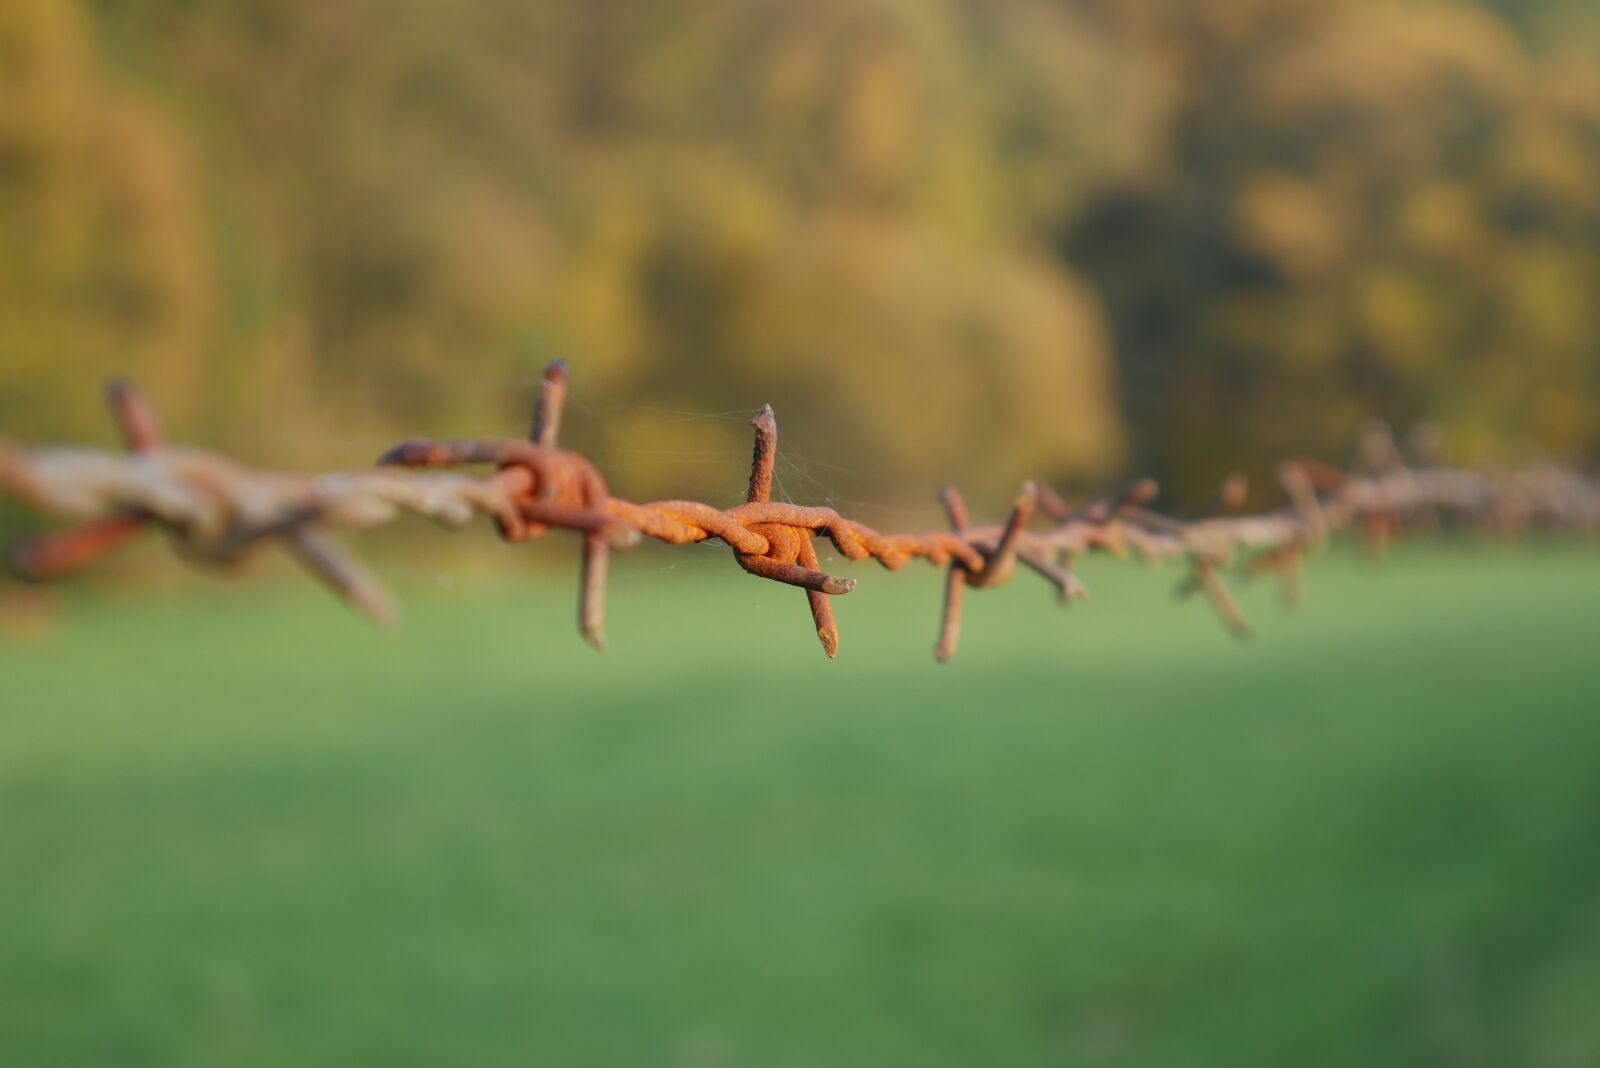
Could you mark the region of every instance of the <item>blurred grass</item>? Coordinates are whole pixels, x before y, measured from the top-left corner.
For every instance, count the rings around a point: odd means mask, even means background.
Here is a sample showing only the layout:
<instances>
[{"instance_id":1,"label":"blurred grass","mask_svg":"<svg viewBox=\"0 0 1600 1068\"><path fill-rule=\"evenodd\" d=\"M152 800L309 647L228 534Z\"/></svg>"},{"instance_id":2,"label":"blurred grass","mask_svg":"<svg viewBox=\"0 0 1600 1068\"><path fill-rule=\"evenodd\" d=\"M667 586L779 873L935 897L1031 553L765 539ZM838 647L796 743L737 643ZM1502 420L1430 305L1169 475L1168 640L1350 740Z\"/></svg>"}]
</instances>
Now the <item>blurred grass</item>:
<instances>
[{"instance_id":1,"label":"blurred grass","mask_svg":"<svg viewBox=\"0 0 1600 1068\"><path fill-rule=\"evenodd\" d=\"M0 646L0 1062L9 1065L888 1065L1580 1065L1600 1060L1600 663L1600 557L1561 546L1522 552L1440 547L1405 551L1379 572L1338 555L1312 565L1307 611L1282 619L1265 587L1245 597L1261 634L1236 646L1197 605L1171 606L1170 579L1112 562L1087 569L1095 600L1061 613L1033 583L971 598L961 657L943 670L931 662L939 583L930 568L893 578L871 571L838 607L845 645L832 665L815 648L800 594L748 580L722 561L645 552L625 558L613 583L610 655L594 656L573 636L568 582L506 575L412 584L401 629L375 636L306 587L201 585L139 597L78 594L52 641Z\"/></svg>"}]
</instances>

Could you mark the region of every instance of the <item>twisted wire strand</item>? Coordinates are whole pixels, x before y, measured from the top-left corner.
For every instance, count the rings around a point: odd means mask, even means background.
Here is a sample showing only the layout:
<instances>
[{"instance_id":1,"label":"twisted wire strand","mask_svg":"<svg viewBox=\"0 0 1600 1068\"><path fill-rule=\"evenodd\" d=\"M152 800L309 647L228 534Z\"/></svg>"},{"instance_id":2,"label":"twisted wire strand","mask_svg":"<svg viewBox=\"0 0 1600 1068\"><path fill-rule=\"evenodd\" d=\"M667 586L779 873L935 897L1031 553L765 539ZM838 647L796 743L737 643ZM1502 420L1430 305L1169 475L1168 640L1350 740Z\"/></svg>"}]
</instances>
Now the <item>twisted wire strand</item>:
<instances>
[{"instance_id":1,"label":"twisted wire strand","mask_svg":"<svg viewBox=\"0 0 1600 1068\"><path fill-rule=\"evenodd\" d=\"M1182 558L1190 566L1178 593L1206 595L1226 625L1242 636L1250 630L1220 575L1236 562L1245 577L1277 573L1290 600L1298 600L1302 559L1335 532L1353 530L1375 551L1408 520L1458 521L1509 534L1537 526L1592 534L1600 530L1600 486L1580 473L1550 465L1521 470L1478 471L1434 466L1407 466L1387 432L1368 428L1352 473L1309 460L1287 461L1277 472L1290 504L1259 515L1236 515L1247 488L1236 476L1200 515L1180 520L1146 508L1158 491L1152 480L1137 481L1118 497L1071 507L1043 484L1026 483L1004 522L972 525L959 493L947 486L943 494L950 530L886 534L828 508L770 500L778 426L769 406L757 414L748 500L725 510L692 499L635 503L610 495L601 472L585 457L557 445L568 376L559 360L543 376L529 440L407 441L383 454L376 469L303 475L254 470L218 453L164 444L155 411L130 384L111 383L108 403L130 451L122 454L70 445L24 449L0 438L0 489L40 510L80 522L14 548L11 569L24 578L47 580L86 566L150 525L166 530L186 560L225 566L274 541L354 607L381 622L394 614L380 581L326 537L326 528L366 529L414 514L454 528L487 516L507 541L526 541L558 528L584 536L580 630L597 648L604 645L604 590L609 553L648 538L675 545L719 539L749 573L804 589L822 647L832 657L839 637L829 600L852 590L856 582L821 570L813 539L826 538L847 561L874 561L892 572L914 559L949 568L936 656L947 660L957 649L964 589L1000 586L1025 567L1051 584L1063 602L1087 595L1071 567L1085 552L1102 551L1156 561ZM488 475L418 469L491 465Z\"/></svg>"}]
</instances>

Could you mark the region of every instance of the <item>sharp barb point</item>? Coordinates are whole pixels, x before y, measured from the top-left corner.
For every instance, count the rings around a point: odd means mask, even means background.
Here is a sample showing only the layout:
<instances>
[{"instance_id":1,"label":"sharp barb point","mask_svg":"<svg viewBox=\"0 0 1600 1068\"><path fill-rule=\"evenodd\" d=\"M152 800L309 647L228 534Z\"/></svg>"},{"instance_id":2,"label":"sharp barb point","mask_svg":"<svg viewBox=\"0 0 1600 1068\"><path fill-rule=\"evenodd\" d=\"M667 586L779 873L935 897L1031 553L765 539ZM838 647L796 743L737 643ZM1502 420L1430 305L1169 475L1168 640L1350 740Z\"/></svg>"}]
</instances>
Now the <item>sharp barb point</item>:
<instances>
[{"instance_id":1,"label":"sharp barb point","mask_svg":"<svg viewBox=\"0 0 1600 1068\"><path fill-rule=\"evenodd\" d=\"M383 587L319 532L324 528L371 528L409 512L455 527L488 517L509 541L521 542L558 529L580 533L587 548L579 628L586 641L603 648L604 561L607 550L631 547L646 537L676 545L720 540L748 573L805 590L819 640L831 658L839 643L829 598L852 591L856 580L823 572L811 541L824 537L849 561L874 560L891 571L917 559L949 567L937 657L947 661L957 649L963 591L1003 584L1022 564L1047 579L1065 601L1088 596L1069 566L1086 552L1132 553L1145 563L1185 558L1192 568L1179 593L1204 592L1225 623L1242 638L1250 628L1218 573L1244 555L1244 575L1276 569L1287 601L1298 600L1302 557L1335 533L1348 533L1373 551L1418 526L1469 525L1501 537L1535 529L1600 534L1600 484L1584 472L1547 463L1523 469L1408 466L1387 429L1368 432L1352 472L1307 460L1286 461L1278 470L1290 505L1256 515L1226 515L1243 502L1248 486L1237 475L1222 483L1216 508L1185 522L1143 507L1159 490L1153 479L1134 481L1117 498L1070 509L1041 482L1025 482L1005 520L973 525L954 487L942 494L953 530L884 535L832 509L770 500L778 430L770 404L752 417L756 440L748 501L727 510L689 499L640 504L611 496L600 471L584 455L555 447L567 370L558 359L545 370L534 438L402 441L379 457L380 468L493 467L492 473L370 469L301 476L254 470L218 453L163 448L154 409L126 382L107 385L107 399L129 447L141 455L77 448L28 450L0 440L0 489L36 508L80 523L18 548L12 566L26 576L53 577L92 561L144 525L162 528L186 562L221 567L262 541L276 538L354 607L381 622L394 615ZM1054 521L1027 529L1035 511ZM1424 464L1431 452L1423 446L1411 462Z\"/></svg>"}]
</instances>

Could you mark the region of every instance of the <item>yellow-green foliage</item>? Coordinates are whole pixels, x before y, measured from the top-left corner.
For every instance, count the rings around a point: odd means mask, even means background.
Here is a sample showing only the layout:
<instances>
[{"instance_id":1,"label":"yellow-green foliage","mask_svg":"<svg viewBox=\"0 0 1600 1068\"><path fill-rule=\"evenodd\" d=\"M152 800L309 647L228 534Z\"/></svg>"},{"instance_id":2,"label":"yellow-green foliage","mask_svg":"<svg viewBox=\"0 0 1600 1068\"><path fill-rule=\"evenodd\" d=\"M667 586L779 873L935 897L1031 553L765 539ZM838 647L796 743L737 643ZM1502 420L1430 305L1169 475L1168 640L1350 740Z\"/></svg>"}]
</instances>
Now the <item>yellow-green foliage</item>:
<instances>
[{"instance_id":1,"label":"yellow-green foliage","mask_svg":"<svg viewBox=\"0 0 1600 1068\"><path fill-rule=\"evenodd\" d=\"M75 6L52 0L10 0L0 7L0 403L10 432L81 431L98 412L94 380L115 368L132 367L157 380L167 403L180 408L190 400L212 343L216 290L197 179L185 137L159 109L116 87L102 71L89 24Z\"/></svg>"},{"instance_id":2,"label":"yellow-green foliage","mask_svg":"<svg viewBox=\"0 0 1600 1068\"><path fill-rule=\"evenodd\" d=\"M93 381L115 367L146 377L181 428L267 459L362 461L395 433L510 431L523 420L528 376L553 354L575 359L583 396L716 411L778 401L785 427L808 427L827 453L924 491L938 475L1000 492L1025 473L1094 475L1133 459L1192 487L1250 455L1340 445L1362 416L1436 414L1468 449L1524 438L1569 451L1597 445L1595 359L1600 339L1600 92L1594 19L1582 3L1488 4L1370 0L1203 0L1160 4L1026 0L698 0L681 3L381 0L302 5L258 0L9 0L0 11L0 415L17 435L96 433ZM661 445L625 411L586 426L596 449ZM674 450L737 448L733 424L671 435ZM670 462L631 476L638 490L671 489L686 471Z\"/></svg>"}]
</instances>

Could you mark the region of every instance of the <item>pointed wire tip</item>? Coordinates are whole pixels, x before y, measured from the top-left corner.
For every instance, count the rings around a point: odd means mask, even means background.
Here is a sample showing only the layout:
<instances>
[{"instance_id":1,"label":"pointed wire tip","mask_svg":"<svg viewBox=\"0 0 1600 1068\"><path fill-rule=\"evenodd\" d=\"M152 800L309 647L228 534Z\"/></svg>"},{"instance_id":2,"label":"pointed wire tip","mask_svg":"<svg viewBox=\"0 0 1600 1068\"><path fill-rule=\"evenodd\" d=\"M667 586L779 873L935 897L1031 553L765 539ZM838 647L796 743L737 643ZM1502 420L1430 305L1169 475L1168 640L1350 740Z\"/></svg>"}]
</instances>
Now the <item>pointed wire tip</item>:
<instances>
[{"instance_id":1,"label":"pointed wire tip","mask_svg":"<svg viewBox=\"0 0 1600 1068\"><path fill-rule=\"evenodd\" d=\"M420 442L407 441L396 444L379 456L376 462L376 466L409 466L416 463Z\"/></svg>"},{"instance_id":2,"label":"pointed wire tip","mask_svg":"<svg viewBox=\"0 0 1600 1068\"><path fill-rule=\"evenodd\" d=\"M114 376L107 379L103 388L105 397L115 402L139 391L136 384L131 378L123 376Z\"/></svg>"},{"instance_id":3,"label":"pointed wire tip","mask_svg":"<svg viewBox=\"0 0 1600 1068\"><path fill-rule=\"evenodd\" d=\"M852 591L856 585L856 579L830 575L823 581L822 592L832 595L841 595Z\"/></svg>"},{"instance_id":4,"label":"pointed wire tip","mask_svg":"<svg viewBox=\"0 0 1600 1068\"><path fill-rule=\"evenodd\" d=\"M132 452L143 452L161 445L162 433L159 417L132 379L113 377L104 384L104 398L113 420L121 431L125 444Z\"/></svg>"},{"instance_id":5,"label":"pointed wire tip","mask_svg":"<svg viewBox=\"0 0 1600 1068\"><path fill-rule=\"evenodd\" d=\"M956 486L952 483L947 483L940 490L939 498L951 527L958 532L962 531L970 524L964 500Z\"/></svg>"},{"instance_id":6,"label":"pointed wire tip","mask_svg":"<svg viewBox=\"0 0 1600 1068\"><path fill-rule=\"evenodd\" d=\"M399 622L399 611L385 591L373 589L349 594L348 599L351 606L368 619L372 624L381 629L389 629Z\"/></svg>"},{"instance_id":7,"label":"pointed wire tip","mask_svg":"<svg viewBox=\"0 0 1600 1068\"><path fill-rule=\"evenodd\" d=\"M750 425L758 430L767 431L774 431L776 427L775 412L770 404L764 404L752 419Z\"/></svg>"},{"instance_id":8,"label":"pointed wire tip","mask_svg":"<svg viewBox=\"0 0 1600 1068\"><path fill-rule=\"evenodd\" d=\"M1315 459L1300 457L1284 461L1280 464L1278 469L1281 479L1289 479L1300 480L1317 492L1327 493L1336 491L1351 481L1351 476L1347 473Z\"/></svg>"},{"instance_id":9,"label":"pointed wire tip","mask_svg":"<svg viewBox=\"0 0 1600 1068\"><path fill-rule=\"evenodd\" d=\"M1058 589L1058 599L1061 604L1067 605L1076 600L1088 601L1089 595L1088 588L1078 579L1074 578L1069 582L1063 583Z\"/></svg>"},{"instance_id":10,"label":"pointed wire tip","mask_svg":"<svg viewBox=\"0 0 1600 1068\"><path fill-rule=\"evenodd\" d=\"M132 378L119 376L107 379L103 387L103 395L106 402L119 419L126 418L131 410L148 410L142 390Z\"/></svg>"},{"instance_id":11,"label":"pointed wire tip","mask_svg":"<svg viewBox=\"0 0 1600 1068\"><path fill-rule=\"evenodd\" d=\"M40 584L50 581L55 576L24 548L18 547L7 552L4 559L5 571L14 579L20 582L35 584Z\"/></svg>"},{"instance_id":12,"label":"pointed wire tip","mask_svg":"<svg viewBox=\"0 0 1600 1068\"><path fill-rule=\"evenodd\" d=\"M836 658L839 646L839 635L836 628L824 628L817 631L818 636L827 657L831 660Z\"/></svg>"},{"instance_id":13,"label":"pointed wire tip","mask_svg":"<svg viewBox=\"0 0 1600 1068\"><path fill-rule=\"evenodd\" d=\"M547 380L565 380L568 374L568 364L565 358L558 357L551 360L546 366L543 372L543 377Z\"/></svg>"},{"instance_id":14,"label":"pointed wire tip","mask_svg":"<svg viewBox=\"0 0 1600 1068\"><path fill-rule=\"evenodd\" d=\"M586 643L592 647L596 652L603 653L607 651L607 640L603 629L586 629L582 629L582 635Z\"/></svg>"},{"instance_id":15,"label":"pointed wire tip","mask_svg":"<svg viewBox=\"0 0 1600 1068\"><path fill-rule=\"evenodd\" d=\"M1159 484L1153 478L1143 478L1131 484L1110 506L1105 521L1119 520L1125 518L1128 512L1152 501L1160 492Z\"/></svg>"},{"instance_id":16,"label":"pointed wire tip","mask_svg":"<svg viewBox=\"0 0 1600 1068\"><path fill-rule=\"evenodd\" d=\"M90 522L44 534L16 545L6 555L6 567L20 581L41 583L60 578L89 565L117 548L146 525L147 519L139 513L121 513L105 519Z\"/></svg>"},{"instance_id":17,"label":"pointed wire tip","mask_svg":"<svg viewBox=\"0 0 1600 1068\"><path fill-rule=\"evenodd\" d=\"M1150 502L1158 496L1160 491L1159 483L1154 478L1144 478L1135 482L1126 492L1125 497L1131 504L1140 505Z\"/></svg>"},{"instance_id":18,"label":"pointed wire tip","mask_svg":"<svg viewBox=\"0 0 1600 1068\"><path fill-rule=\"evenodd\" d=\"M1387 421L1375 418L1367 421L1360 430L1358 445L1363 461L1379 469L1389 466L1398 459L1398 449L1393 428Z\"/></svg>"},{"instance_id":19,"label":"pointed wire tip","mask_svg":"<svg viewBox=\"0 0 1600 1068\"><path fill-rule=\"evenodd\" d=\"M1048 515L1058 520L1066 520L1072 513L1073 509L1048 483L1036 479L1034 484L1038 487L1039 505Z\"/></svg>"},{"instance_id":20,"label":"pointed wire tip","mask_svg":"<svg viewBox=\"0 0 1600 1068\"><path fill-rule=\"evenodd\" d=\"M1234 473L1225 480L1220 491L1220 503L1227 511L1235 511L1244 505L1249 490L1249 480L1243 473Z\"/></svg>"}]
</instances>

